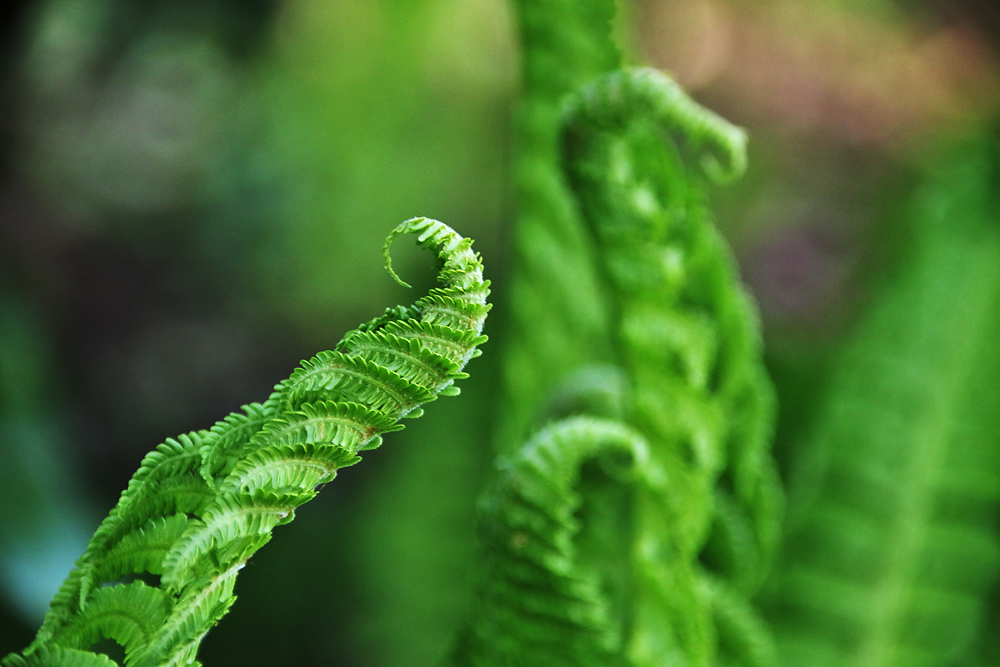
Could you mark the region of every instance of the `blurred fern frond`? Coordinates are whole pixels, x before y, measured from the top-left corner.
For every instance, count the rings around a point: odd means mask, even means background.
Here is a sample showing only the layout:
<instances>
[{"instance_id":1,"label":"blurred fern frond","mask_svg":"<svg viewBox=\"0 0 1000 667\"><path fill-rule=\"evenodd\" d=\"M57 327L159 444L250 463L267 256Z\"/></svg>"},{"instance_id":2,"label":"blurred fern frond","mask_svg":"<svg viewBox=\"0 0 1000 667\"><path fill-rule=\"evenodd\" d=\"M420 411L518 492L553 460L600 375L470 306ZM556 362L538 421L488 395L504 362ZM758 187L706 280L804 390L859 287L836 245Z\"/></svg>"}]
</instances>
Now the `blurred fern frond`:
<instances>
[{"instance_id":1,"label":"blurred fern frond","mask_svg":"<svg viewBox=\"0 0 1000 667\"><path fill-rule=\"evenodd\" d=\"M601 77L573 94L565 108L564 167L594 236L618 319L617 345L630 385L631 399L626 419L650 441L651 457L666 472L666 515L643 526L661 541L662 569L672 572L670 585L657 595L640 587L634 592L636 613L631 657L635 664L654 664L670 653L659 638L667 624L677 633L675 650L689 664L712 664L716 659L735 664L769 664L771 652L767 633L746 600L761 585L776 547L781 511L781 493L769 448L774 415L773 393L761 360L761 341L755 308L741 288L728 247L715 227L707 203L706 180L722 181L740 175L746 166L744 132L691 101L675 83L653 69L627 69Z\"/></svg>"},{"instance_id":2,"label":"blurred fern frond","mask_svg":"<svg viewBox=\"0 0 1000 667\"><path fill-rule=\"evenodd\" d=\"M886 282L843 349L819 419L798 460L790 483L789 522L783 557L768 596L784 665L875 667L952 665L970 647L982 622L984 601L1000 567L1000 544L996 528L1000 481L997 439L1000 405L995 388L1000 371L996 342L1000 329L1000 231L996 191L1000 155L994 141L981 141L944 160L918 193L911 214L912 244L894 276Z\"/></svg>"},{"instance_id":3,"label":"blurred fern frond","mask_svg":"<svg viewBox=\"0 0 1000 667\"><path fill-rule=\"evenodd\" d=\"M508 452L522 444L543 418L555 388L586 366L613 363L612 325L606 297L598 275L593 246L559 164L563 98L594 77L614 70L621 63L619 54L611 39L611 21L616 9L613 1L603 0L592 2L567 2L563 0L521 0L515 3L522 49L522 97L517 114L515 181L518 214L513 234L514 267L509 280L510 334L505 343L503 376L506 398L497 435L498 450Z\"/></svg>"},{"instance_id":4,"label":"blurred fern frond","mask_svg":"<svg viewBox=\"0 0 1000 667\"><path fill-rule=\"evenodd\" d=\"M768 450L773 411L771 390L762 365L757 317L737 278L730 253L713 225L706 203L706 181L739 175L746 159L743 132L695 104L668 78L651 70L617 70L609 27L613 3L577 4L528 0L520 4L525 56L526 100L519 229L520 259L514 281L515 328L505 364L513 418L501 430L501 479L482 506L484 565L479 604L456 655L459 664L663 665L772 664L773 652L768 632L747 600L764 578L775 544L780 513L780 491ZM626 458L627 484L592 467L615 449ZM510 446L533 422L556 419L520 448ZM567 314L574 304L594 308L601 317L574 320Z\"/></svg>"}]
</instances>

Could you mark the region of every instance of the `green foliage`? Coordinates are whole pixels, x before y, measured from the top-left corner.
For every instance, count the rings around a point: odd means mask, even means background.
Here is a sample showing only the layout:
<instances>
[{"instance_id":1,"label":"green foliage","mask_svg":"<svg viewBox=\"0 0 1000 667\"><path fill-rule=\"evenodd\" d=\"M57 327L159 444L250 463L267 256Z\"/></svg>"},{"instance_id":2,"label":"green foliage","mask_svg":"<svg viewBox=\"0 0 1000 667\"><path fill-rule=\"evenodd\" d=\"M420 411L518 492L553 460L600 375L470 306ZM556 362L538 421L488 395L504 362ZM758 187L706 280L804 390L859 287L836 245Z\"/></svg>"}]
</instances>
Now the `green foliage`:
<instances>
[{"instance_id":1,"label":"green foliage","mask_svg":"<svg viewBox=\"0 0 1000 667\"><path fill-rule=\"evenodd\" d=\"M358 452L378 446L383 433L400 429L399 418L419 416L423 403L458 392L453 382L466 376L460 369L478 353L489 292L479 257L471 249L471 242L438 221L418 218L397 226L385 244L387 267L389 244L397 234L418 233L418 243L437 254L441 286L408 308L397 307L345 336L333 352L324 352L304 363L262 404L253 404L209 429L167 440L146 456L118 503L102 524L55 599L35 640L22 656L7 656L3 665L104 665L113 663L89 650L103 637L123 646L126 665L196 665L195 655L204 635L231 607L236 576L253 553L270 540L272 529L293 520L295 508L313 498L319 486L333 480L338 470L359 461Z\"/></svg>"},{"instance_id":2,"label":"green foliage","mask_svg":"<svg viewBox=\"0 0 1000 667\"><path fill-rule=\"evenodd\" d=\"M515 3L522 46L523 99L517 114L517 157L514 174L518 208L513 240L516 266L509 279L510 332L504 350L503 376L507 397L503 410L505 417L496 436L501 452L520 445L530 434L532 425L551 398L552 387L581 366L613 362L611 317L593 259L593 247L560 167L561 106L565 96L591 79L619 67L620 56L611 41L611 19L614 14L614 2L574 2L566 0L525 0Z\"/></svg>"},{"instance_id":3,"label":"green foliage","mask_svg":"<svg viewBox=\"0 0 1000 667\"><path fill-rule=\"evenodd\" d=\"M520 2L527 98L522 109L518 265L513 280L515 329L505 361L510 411L498 437L503 454L499 480L482 507L484 560L479 603L455 655L459 664L477 665L769 665L775 661L769 633L747 600L764 580L777 542L782 494L769 452L774 400L760 357L761 344L755 311L738 283L729 251L714 227L706 204L706 178L719 181L741 174L746 162L744 133L694 103L663 75L650 70L619 70L609 34L613 3ZM545 419L557 419L519 448L511 441ZM626 459L608 468L613 452Z\"/></svg>"},{"instance_id":4,"label":"green foliage","mask_svg":"<svg viewBox=\"0 0 1000 667\"><path fill-rule=\"evenodd\" d=\"M995 663L997 615L988 602L1000 563L996 525L1000 478L995 443L1000 407L994 388L1000 365L992 346L1000 326L1000 232L995 223L998 149L988 142L960 151L921 193L913 212L913 246L840 354L833 380L791 475L788 522L781 536L784 497L770 452L776 400L763 366L758 318L709 210L708 187L740 176L746 165L745 132L696 104L669 78L650 69L624 69L611 37L612 0L520 0L516 3L523 46L524 99L517 118L515 266L508 292L511 319L502 367L504 393L495 430L496 478L479 504L481 565L475 600L450 658L456 665L581 667L976 666ZM438 222L415 218L391 234L413 233L440 258L439 287L409 307L394 307L304 363L267 398L203 430L169 439L148 455L61 589L33 645L2 660L3 667L109 667L118 663L99 651L109 640L121 645L127 666L195 665L202 638L233 605L235 579L247 560L323 486L439 395L451 396L482 341L488 288L469 242ZM461 491L438 492L449 473L471 488L480 454L470 444L487 408L457 407L398 458L390 484L378 486L347 542L357 559L405 593L381 622L389 637L364 664L425 664L442 642L434 634L457 602L411 604L415 596L445 598L464 582L455 537L425 529L429 514L452 517ZM375 534L389 514L412 559L401 565ZM393 156L397 149L387 134L380 150ZM314 262L328 272L326 254L316 251Z\"/></svg>"},{"instance_id":5,"label":"green foliage","mask_svg":"<svg viewBox=\"0 0 1000 667\"><path fill-rule=\"evenodd\" d=\"M566 418L543 429L512 456L500 458L498 482L480 506L484 525L485 575L478 621L464 640L468 664L623 665L620 657L627 638L626 610L629 606L630 568L621 566L632 560L633 529L630 521L616 522L615 509L629 517L630 495L612 487L654 486L665 481L650 458L648 445L639 433L618 421L581 416ZM588 520L580 521L582 511Z\"/></svg>"},{"instance_id":6,"label":"green foliage","mask_svg":"<svg viewBox=\"0 0 1000 667\"><path fill-rule=\"evenodd\" d=\"M1000 565L1000 545L996 526L1000 487L996 438L1000 408L995 388L1000 366L996 350L1000 296L1000 233L996 189L999 160L995 141L982 140L945 159L918 194L911 213L912 243L897 271L885 284L842 351L819 419L801 452L790 485L787 549L768 596L784 664L918 667L953 664L971 645L983 620L984 605Z\"/></svg>"},{"instance_id":7,"label":"green foliage","mask_svg":"<svg viewBox=\"0 0 1000 667\"><path fill-rule=\"evenodd\" d=\"M672 573L671 591L683 590L685 602L672 602L668 615L677 631L677 649L692 664L710 664L715 658L715 634L720 638L724 659L753 664L751 658L724 655L743 640L725 635L731 624L720 624L713 633L707 620L699 627L690 619L717 616L715 596L701 591L730 588L744 595L753 593L762 582L777 543L781 496L769 450L774 413L772 391L761 362L759 328L754 309L738 283L728 248L712 223L705 198L704 175L719 181L742 173L745 163L744 133L694 103L672 82L654 70L627 70L609 75L582 88L568 103L565 166L595 236L619 318L618 345L631 385L631 407L626 416L650 441L653 454L670 481L665 533L663 552ZM697 161L705 175L685 167L685 157ZM653 624L645 629L651 636L663 632ZM649 652L647 661L662 653L663 647ZM699 561L712 575L700 572ZM650 647L663 640L645 640Z\"/></svg>"},{"instance_id":8,"label":"green foliage","mask_svg":"<svg viewBox=\"0 0 1000 667\"><path fill-rule=\"evenodd\" d=\"M581 370L599 402L609 393L602 370L613 362L611 319L592 257L592 243L559 165L562 98L590 79L618 67L620 58L611 40L612 2L537 1L507 4L516 11L521 42L522 99L514 120L516 153L513 177L518 207L511 242L517 270L508 273L503 288L503 359L483 359L461 398L442 407L410 433L410 444L385 464L391 468L364 501L366 516L357 528L359 549L350 557L361 574L368 608L360 621L365 665L429 665L449 649L455 629L468 615L469 584L476 570L474 501L491 469L492 453L484 445L492 439L497 450L509 454L531 436L539 416L562 410L561 400L576 401L582 397L569 378ZM495 384L505 388L501 397L490 393ZM473 190L482 198L481 182Z\"/></svg>"}]
</instances>

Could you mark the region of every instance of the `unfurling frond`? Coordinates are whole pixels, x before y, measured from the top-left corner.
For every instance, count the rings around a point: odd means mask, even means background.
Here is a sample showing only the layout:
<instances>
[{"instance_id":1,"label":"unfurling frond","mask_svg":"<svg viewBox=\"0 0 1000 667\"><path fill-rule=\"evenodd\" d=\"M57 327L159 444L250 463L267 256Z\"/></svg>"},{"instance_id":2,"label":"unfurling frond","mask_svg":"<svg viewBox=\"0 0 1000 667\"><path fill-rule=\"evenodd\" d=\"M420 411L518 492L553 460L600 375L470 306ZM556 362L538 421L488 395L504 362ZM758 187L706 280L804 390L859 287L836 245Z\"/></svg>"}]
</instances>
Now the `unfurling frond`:
<instances>
[{"instance_id":1,"label":"unfurling frond","mask_svg":"<svg viewBox=\"0 0 1000 667\"><path fill-rule=\"evenodd\" d=\"M542 430L512 457L500 459L498 481L481 505L484 547L486 558L477 619L464 638L462 664L475 665L541 664L559 666L591 665L595 667L620 664L620 655L628 635L624 610L635 549L630 506L635 487L647 484L653 469L647 445L641 434L619 422L588 417L571 417ZM593 495L600 494L605 503L597 503ZM617 562L617 556L625 556L626 563Z\"/></svg>"},{"instance_id":2,"label":"unfurling frond","mask_svg":"<svg viewBox=\"0 0 1000 667\"><path fill-rule=\"evenodd\" d=\"M728 246L715 227L707 205L707 183L740 176L745 165L745 132L696 104L662 73L646 69L615 70L607 33L611 2L564 3L547 0L520 0L521 27L525 42L524 140L520 260L514 283L517 325L506 363L513 419L501 427L502 480L483 505L484 564L479 605L455 656L460 665L601 665L709 667L718 664L760 667L775 662L772 638L750 601L769 570L780 526L781 493L769 448L775 406L763 365L757 311L740 284ZM593 452L595 444L628 452L628 476L611 485L574 451ZM550 424L521 449L511 441L531 414L564 419ZM579 31L574 40L554 39L558 29ZM603 380L598 393L585 379L598 373ZM560 76L541 64L570 64ZM602 311L583 318L584 305ZM631 449L623 446L621 432L630 434Z\"/></svg>"},{"instance_id":3,"label":"unfurling frond","mask_svg":"<svg viewBox=\"0 0 1000 667\"><path fill-rule=\"evenodd\" d=\"M758 563L750 571L720 573L749 591L760 585L778 538L780 492L769 452L774 396L762 364L760 333L755 308L740 285L728 246L713 224L702 176L686 167L686 157L703 163L705 151L725 156L729 176L739 172L745 162L745 138L742 131L696 104L660 72L639 69L618 71L585 86L567 102L563 163L597 243L604 271L620 317L618 341L625 369L633 379L634 419L669 472L676 469L680 487L677 492L678 548L690 557L700 552L714 529L710 550L723 549L730 539L745 535L740 561ZM726 561L707 553L708 558L721 566ZM707 501L692 505L693 497Z\"/></svg>"},{"instance_id":4,"label":"unfurling frond","mask_svg":"<svg viewBox=\"0 0 1000 667\"><path fill-rule=\"evenodd\" d=\"M706 176L717 182L724 182L741 176L746 168L746 147L747 137L745 131L696 103L675 82L658 70L647 68L631 68L619 70L590 82L578 90L568 99L563 111L565 127L571 132L588 128L614 133L620 132L639 118L650 119L684 139Z\"/></svg>"},{"instance_id":5,"label":"unfurling frond","mask_svg":"<svg viewBox=\"0 0 1000 667\"><path fill-rule=\"evenodd\" d=\"M420 404L457 392L454 382L467 376L461 371L486 339L481 332L487 312L488 281L483 280L481 259L471 248L471 243L440 222L418 217L395 228L386 244L400 234L418 234L417 242L437 256L440 287L408 308L397 307L345 336L335 351L323 352L302 364L263 404L253 404L217 423L212 429L172 438L147 455L118 503L100 527L59 592L33 644L22 654L5 657L4 667L110 667L115 661L89 650L100 639L111 639L125 648L127 666L152 667L196 665L195 655L204 635L232 606L235 577L250 556L270 539L272 529L293 519L294 509L314 496L319 486L332 480L338 470L359 461L358 452L378 446L382 434L400 429L399 418L419 415Z\"/></svg>"}]
</instances>

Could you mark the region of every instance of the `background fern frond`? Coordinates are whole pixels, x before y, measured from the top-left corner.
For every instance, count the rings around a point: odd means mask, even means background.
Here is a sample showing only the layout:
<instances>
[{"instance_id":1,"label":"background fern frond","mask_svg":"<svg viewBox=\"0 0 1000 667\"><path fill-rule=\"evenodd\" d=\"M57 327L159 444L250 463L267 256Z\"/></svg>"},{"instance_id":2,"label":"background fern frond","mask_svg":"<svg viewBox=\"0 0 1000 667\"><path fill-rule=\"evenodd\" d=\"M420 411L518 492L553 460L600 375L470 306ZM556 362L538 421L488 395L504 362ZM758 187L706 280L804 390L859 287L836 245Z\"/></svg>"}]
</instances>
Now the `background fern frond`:
<instances>
[{"instance_id":1,"label":"background fern frond","mask_svg":"<svg viewBox=\"0 0 1000 667\"><path fill-rule=\"evenodd\" d=\"M774 549L780 516L780 490L768 448L774 398L761 361L759 327L753 305L740 286L731 257L707 210L705 177L720 180L738 175L745 163L745 134L697 105L662 74L649 70L622 70L599 76L563 100L559 163L592 254L587 254L608 320L589 357L569 363L566 354L536 350L536 374L548 372L548 393L570 395L548 401L584 411L609 411L621 422L580 415L551 423L501 464L501 482L483 503L484 570L479 606L455 656L459 664L652 665L768 665L775 660L771 635L748 599L763 581ZM632 437L630 486L624 493L581 473L583 455L615 429ZM583 376L599 368L612 368L600 377L622 377L616 396L592 397ZM602 340L608 342L608 364L600 365ZM552 325L552 313L539 316L539 327ZM515 345L511 370L520 371ZM689 159L699 163L704 174L688 167ZM547 259L558 268L562 259L557 253ZM559 20L554 7L548 20Z\"/></svg>"},{"instance_id":2,"label":"background fern frond","mask_svg":"<svg viewBox=\"0 0 1000 667\"><path fill-rule=\"evenodd\" d=\"M658 652L678 651L689 664L712 664L716 659L735 664L758 664L768 650L740 653L750 642L716 642L712 618L736 618L715 609L722 601L743 598L742 605L726 604L754 616L745 598L754 593L767 573L779 533L781 491L769 449L774 413L773 393L762 364L759 328L755 308L741 288L728 247L714 226L707 205L705 177L720 181L738 175L745 165L745 133L693 102L664 74L644 68L610 73L581 88L566 102L563 164L593 234L618 319L617 343L623 367L631 381L631 406L626 418L650 443L651 455L670 481L663 522L656 527L661 552L654 559L666 559L674 600L637 586L633 657L635 664L654 664ZM676 632L674 648L652 637L664 633L663 620ZM759 628L757 645L767 641L763 623L749 620L741 625ZM653 523L640 524L639 535L654 534ZM700 165L703 173L687 167L689 159Z\"/></svg>"},{"instance_id":3,"label":"background fern frond","mask_svg":"<svg viewBox=\"0 0 1000 667\"><path fill-rule=\"evenodd\" d=\"M887 280L843 349L819 418L796 463L790 483L790 518L785 550L768 596L784 665L875 667L951 665L973 646L989 593L1000 572L1000 540L997 535L1000 472L997 380L1000 376L996 343L1000 330L1000 228L996 186L1000 165L995 139L983 139L954 151L939 171L929 176L914 201L910 215L912 242L898 272Z\"/></svg>"},{"instance_id":4,"label":"background fern frond","mask_svg":"<svg viewBox=\"0 0 1000 667\"><path fill-rule=\"evenodd\" d=\"M584 367L614 363L611 316L595 263L593 246L559 165L559 142L563 98L597 75L613 71L620 63L620 55L611 38L611 21L615 13L614 1L568 2L561 0L519 0L515 5L523 57L521 68L523 92L517 116L517 158L514 175L518 210L513 233L514 265L509 286L510 330L504 354L503 379L505 390L504 418L497 428L497 450L506 453L521 445L539 425L539 408L545 404L553 387Z\"/></svg>"},{"instance_id":5,"label":"background fern frond","mask_svg":"<svg viewBox=\"0 0 1000 667\"><path fill-rule=\"evenodd\" d=\"M542 664L560 666L625 664L621 655L629 624L623 612L631 586L628 574L633 542L630 505L632 487L642 484L651 467L647 445L640 434L619 422L588 417L573 417L544 428L517 453L498 462L499 479L481 504L485 559L481 596L475 621L460 647L462 665Z\"/></svg>"}]
</instances>

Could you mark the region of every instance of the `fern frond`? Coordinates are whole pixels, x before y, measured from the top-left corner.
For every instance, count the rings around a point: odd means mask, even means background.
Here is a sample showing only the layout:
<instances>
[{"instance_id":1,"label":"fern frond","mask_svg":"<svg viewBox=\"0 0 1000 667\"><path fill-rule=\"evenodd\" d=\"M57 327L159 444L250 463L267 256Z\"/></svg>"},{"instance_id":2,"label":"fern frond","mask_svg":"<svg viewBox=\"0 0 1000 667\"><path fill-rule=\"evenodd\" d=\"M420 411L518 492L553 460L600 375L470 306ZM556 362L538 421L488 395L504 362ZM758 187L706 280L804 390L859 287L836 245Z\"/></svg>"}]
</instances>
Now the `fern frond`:
<instances>
[{"instance_id":1,"label":"fern frond","mask_svg":"<svg viewBox=\"0 0 1000 667\"><path fill-rule=\"evenodd\" d=\"M545 405L553 388L584 367L615 364L612 317L594 258L594 247L560 166L561 111L564 98L589 80L618 68L621 58L611 39L611 21L616 11L613 0L570 2L563 0L518 0L515 4L523 56L521 66L523 94L516 121L518 152L514 175L517 203L517 220L513 230L514 263L508 286L511 319L504 363L505 402L496 440L498 451L506 454L521 446L540 424L539 408Z\"/></svg>"},{"instance_id":2,"label":"fern frond","mask_svg":"<svg viewBox=\"0 0 1000 667\"><path fill-rule=\"evenodd\" d=\"M39 633L23 657L9 655L5 664L79 665L89 667L115 663L86 650L103 637L125 646L127 664L139 667L192 666L202 638L232 605L235 576L250 557L270 539L273 528L293 520L295 508L314 497L319 486L332 480L338 470L359 461L358 452L378 446L382 434L400 429L399 418L420 415L420 405L456 391L453 381L467 377L461 370L487 338L482 335L490 284L482 278L482 265L470 242L439 222L418 217L395 228L387 243L400 234L418 234L417 243L433 251L438 260L441 287L409 308L394 308L345 337L334 351L320 353L297 369L263 404L252 404L218 422L212 429L170 439L146 456L119 502L101 526L56 597ZM131 583L101 586L132 575L161 576L155 587L138 580Z\"/></svg>"},{"instance_id":3,"label":"fern frond","mask_svg":"<svg viewBox=\"0 0 1000 667\"><path fill-rule=\"evenodd\" d=\"M99 583L116 580L129 574L146 572L157 575L162 574L163 560L169 550L185 531L190 520L186 514L177 514L170 516L152 518L144 526L129 533L105 553L88 572L93 581Z\"/></svg>"},{"instance_id":4,"label":"fern frond","mask_svg":"<svg viewBox=\"0 0 1000 667\"><path fill-rule=\"evenodd\" d=\"M229 609L236 599L233 593L236 577L246 562L237 562L226 569L191 582L175 603L169 623L163 625L149 642L137 667L153 667L191 664L201 641L207 633Z\"/></svg>"},{"instance_id":5,"label":"fern frond","mask_svg":"<svg viewBox=\"0 0 1000 667\"><path fill-rule=\"evenodd\" d=\"M412 382L426 386L436 386L455 379L464 379L467 375L459 371L459 366L447 358L425 348L417 339L397 336L383 331L375 332L357 332L343 341L339 351L349 354L369 353L376 362Z\"/></svg>"},{"instance_id":6,"label":"fern frond","mask_svg":"<svg viewBox=\"0 0 1000 667\"><path fill-rule=\"evenodd\" d=\"M101 558L112 550L128 535L141 530L150 517L165 517L177 514L197 514L212 501L213 493L198 473L201 463L200 452L206 432L181 435L176 439L169 439L144 457L139 469L124 492L118 504L98 528L77 564L80 574L78 591L80 608L85 607L87 597L93 588L120 575L112 575L113 567L103 568L109 579L101 579ZM43 624L43 629L57 625L64 609L53 605Z\"/></svg>"},{"instance_id":7,"label":"fern frond","mask_svg":"<svg viewBox=\"0 0 1000 667\"><path fill-rule=\"evenodd\" d=\"M26 657L12 654L0 661L0 665L4 667L117 667L117 663L103 654L97 654L87 651L55 647L46 647Z\"/></svg>"},{"instance_id":8,"label":"fern frond","mask_svg":"<svg viewBox=\"0 0 1000 667\"><path fill-rule=\"evenodd\" d=\"M471 302L442 290L432 289L428 296L417 302L416 306L420 311L422 321L430 324L439 325L449 328L463 329L474 327L475 323L483 318L489 310L489 306L481 303Z\"/></svg>"},{"instance_id":9,"label":"fern frond","mask_svg":"<svg viewBox=\"0 0 1000 667\"><path fill-rule=\"evenodd\" d=\"M301 367L283 384L282 390L293 401L314 392L325 392L341 400L357 399L361 403L370 405L374 410L404 414L418 405L434 399L434 394L426 387L403 377L394 371L362 357L346 355L338 352L328 351L319 354L311 360L303 362Z\"/></svg>"},{"instance_id":10,"label":"fern frond","mask_svg":"<svg viewBox=\"0 0 1000 667\"><path fill-rule=\"evenodd\" d=\"M650 466L647 445L640 434L619 422L577 416L548 426L511 457L500 460L498 481L481 506L485 560L480 602L474 625L468 631L459 661L471 665L619 665L627 624L619 598L627 587L629 564L601 560L607 550L633 544L627 502L621 505L626 511L616 525L596 521L599 532L580 537L585 527L577 516L586 501L580 487L585 468L593 462L597 469L587 471L587 484L625 485L627 499L633 486L641 485ZM625 581L615 580L625 572Z\"/></svg>"},{"instance_id":11,"label":"fern frond","mask_svg":"<svg viewBox=\"0 0 1000 667\"><path fill-rule=\"evenodd\" d=\"M126 665L135 664L135 655L141 652L154 635L167 620L174 602L164 591L147 585L140 581L95 590L89 597L87 606L59 631L51 640L54 645L66 648L87 649L94 643L104 637L112 639L126 649Z\"/></svg>"},{"instance_id":12,"label":"fern frond","mask_svg":"<svg viewBox=\"0 0 1000 667\"><path fill-rule=\"evenodd\" d=\"M883 285L843 349L827 397L790 481L788 544L768 597L784 664L865 667L925 667L951 665L973 644L988 594L1000 573L1000 542L996 529L1000 499L1000 457L997 445L1000 409L996 388L1000 372L996 343L1000 330L1000 234L996 185L1000 155L994 139L960 149L920 190L912 210L913 242L897 275Z\"/></svg>"},{"instance_id":13,"label":"fern frond","mask_svg":"<svg viewBox=\"0 0 1000 667\"><path fill-rule=\"evenodd\" d=\"M84 576L78 561L77 566L71 571L50 603L50 607L33 642L24 653L27 654L47 644L55 632L80 609L81 601L81 591Z\"/></svg>"},{"instance_id":14,"label":"fern frond","mask_svg":"<svg viewBox=\"0 0 1000 667\"><path fill-rule=\"evenodd\" d=\"M234 462L239 460L239 452L260 429L273 418L276 408L271 400L264 404L253 403L242 407L243 413L232 413L223 420L215 424L211 430L211 438L200 449L202 464L200 471L205 480L214 485L219 478L229 473Z\"/></svg>"},{"instance_id":15,"label":"fern frond","mask_svg":"<svg viewBox=\"0 0 1000 667\"><path fill-rule=\"evenodd\" d=\"M710 584L710 595L713 617L720 648L719 664L724 666L737 665L748 667L771 667L777 664L777 653L771 630L741 592L731 590L726 583L715 581Z\"/></svg>"},{"instance_id":16,"label":"fern frond","mask_svg":"<svg viewBox=\"0 0 1000 667\"><path fill-rule=\"evenodd\" d=\"M410 338L418 341L425 347L443 357L472 354L478 356L479 351L476 347L485 342L486 338L471 331L463 332L461 336L456 337L453 329L440 325L427 322L413 322L411 326L403 326L397 322L389 322L384 327L384 332L403 338Z\"/></svg>"},{"instance_id":17,"label":"fern frond","mask_svg":"<svg viewBox=\"0 0 1000 667\"><path fill-rule=\"evenodd\" d=\"M156 493L156 485L168 479L176 478L197 470L200 463L200 449L208 433L203 431L179 436L176 440L172 438L157 447L144 458L137 473L133 476L118 505L119 513L124 513L132 503L140 502L146 494Z\"/></svg>"},{"instance_id":18,"label":"fern frond","mask_svg":"<svg viewBox=\"0 0 1000 667\"><path fill-rule=\"evenodd\" d=\"M291 444L274 444L257 450L243 460L227 479L227 489L237 489L244 493L253 493L258 490L268 488L278 491L311 488L330 482L335 478L337 470L357 463L360 459L351 449L335 445L325 445L306 442Z\"/></svg>"},{"instance_id":19,"label":"fern frond","mask_svg":"<svg viewBox=\"0 0 1000 667\"><path fill-rule=\"evenodd\" d=\"M596 79L578 89L568 99L563 111L565 126L570 130L586 128L607 132L618 132L638 118L652 119L680 137L695 155L705 175L717 182L724 182L742 175L746 168L746 132L694 102L675 82L658 70L647 68L631 68L616 71Z\"/></svg>"},{"instance_id":20,"label":"fern frond","mask_svg":"<svg viewBox=\"0 0 1000 667\"><path fill-rule=\"evenodd\" d=\"M190 581L229 564L220 559L222 548L238 544L245 552L263 536L269 536L272 528L292 520L294 508L312 498L316 492L310 487L296 494L273 494L262 490L252 494L226 494L219 497L201 521L193 520L180 539L175 542L163 561L163 585L172 592L177 593Z\"/></svg>"},{"instance_id":21,"label":"fern frond","mask_svg":"<svg viewBox=\"0 0 1000 667\"><path fill-rule=\"evenodd\" d=\"M745 166L745 133L695 103L663 74L651 69L626 69L597 78L569 97L564 104L563 166L594 236L608 289L619 313L618 344L624 369L631 379L631 412L626 419L649 441L651 455L672 482L662 501L666 503L659 555L668 587L682 592L683 603L661 597L651 577L649 588L638 586L632 658L639 665L654 660L655 650L671 651L669 642L654 650L656 633L673 633L680 653L689 664L708 665L716 661L755 664L754 656L729 653L752 645L746 642L715 643L720 632L709 591L724 586L735 596L752 594L763 581L776 545L780 515L780 488L768 444L774 416L773 393L762 364L759 325L753 304L741 288L729 249L714 225L706 201L706 179L721 181L740 175ZM640 537L654 530L650 524L640 526ZM759 620L741 626L765 627ZM702 171L687 168L693 159Z\"/></svg>"},{"instance_id":22,"label":"fern frond","mask_svg":"<svg viewBox=\"0 0 1000 667\"><path fill-rule=\"evenodd\" d=\"M557 577L572 561L563 550L573 541L558 528L565 515L552 515L554 482L536 485L531 468L520 470L527 488L495 509L496 495L484 511L494 522L516 527L524 558L509 558L511 536L496 529L483 529L488 551L486 580L506 582L485 592L478 613L489 621L464 636L460 664L664 665L762 664L773 658L766 629L747 600L764 579L776 544L782 498L768 447L774 412L772 391L762 365L756 310L740 286L727 245L713 225L706 203L706 180L721 181L740 175L745 167L745 133L689 100L673 82L653 70L616 70L619 58L609 38L610 1L574 3L551 0L521 0L518 5L524 53L525 88L517 179L521 203L516 235L517 261L512 286L514 324L504 370L509 401L498 438L501 453L513 458L543 406L616 412L649 446L644 481L635 485L628 507L627 534L617 534L618 551L604 549L603 563L618 563L619 576L589 576L585 567ZM611 399L577 401L577 378L590 369L616 367L627 385ZM586 489L581 498L602 498L602 489ZM629 595L602 597L609 589L624 590ZM558 396L569 385L572 400Z\"/></svg>"}]
</instances>

